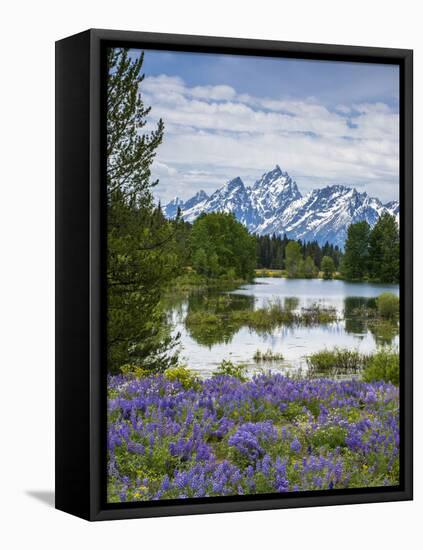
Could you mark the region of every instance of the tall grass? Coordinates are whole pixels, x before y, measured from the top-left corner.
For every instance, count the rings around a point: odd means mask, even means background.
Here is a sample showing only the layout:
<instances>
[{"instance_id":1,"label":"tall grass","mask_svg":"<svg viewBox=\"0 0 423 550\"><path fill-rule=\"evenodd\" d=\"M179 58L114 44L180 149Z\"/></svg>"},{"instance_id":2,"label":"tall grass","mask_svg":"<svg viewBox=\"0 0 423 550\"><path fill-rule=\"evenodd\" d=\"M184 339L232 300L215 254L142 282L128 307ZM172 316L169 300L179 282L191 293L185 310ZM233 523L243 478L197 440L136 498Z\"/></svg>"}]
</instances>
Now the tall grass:
<instances>
[{"instance_id":1,"label":"tall grass","mask_svg":"<svg viewBox=\"0 0 423 550\"><path fill-rule=\"evenodd\" d=\"M271 349L264 351L257 349L253 357L254 361L257 363L267 362L280 361L284 360L284 356L280 353L273 352Z\"/></svg>"},{"instance_id":2,"label":"tall grass","mask_svg":"<svg viewBox=\"0 0 423 550\"><path fill-rule=\"evenodd\" d=\"M368 355L362 354L355 350L336 348L329 350L323 350L307 356L308 374L310 377L321 376L334 376L350 374L361 374L362 379L367 382L383 381L398 385L400 376L399 358L399 354L397 349L382 347L377 352Z\"/></svg>"},{"instance_id":3,"label":"tall grass","mask_svg":"<svg viewBox=\"0 0 423 550\"><path fill-rule=\"evenodd\" d=\"M201 325L210 327L224 323L240 327L245 326L258 331L271 330L283 325L291 325L295 324L308 326L322 324L327 324L338 320L335 308L323 308L317 304L307 309L303 308L300 312L295 312L284 307L280 300L275 300L264 307L254 310L236 310L207 312L205 311L197 311L189 312L184 322L188 328Z\"/></svg>"},{"instance_id":4,"label":"tall grass","mask_svg":"<svg viewBox=\"0 0 423 550\"><path fill-rule=\"evenodd\" d=\"M344 348L335 348L331 350L326 349L315 353L308 356L306 360L309 368L309 375L315 375L334 376L342 374L348 374L357 373L366 367L369 359L367 355L361 354L357 351Z\"/></svg>"}]
</instances>

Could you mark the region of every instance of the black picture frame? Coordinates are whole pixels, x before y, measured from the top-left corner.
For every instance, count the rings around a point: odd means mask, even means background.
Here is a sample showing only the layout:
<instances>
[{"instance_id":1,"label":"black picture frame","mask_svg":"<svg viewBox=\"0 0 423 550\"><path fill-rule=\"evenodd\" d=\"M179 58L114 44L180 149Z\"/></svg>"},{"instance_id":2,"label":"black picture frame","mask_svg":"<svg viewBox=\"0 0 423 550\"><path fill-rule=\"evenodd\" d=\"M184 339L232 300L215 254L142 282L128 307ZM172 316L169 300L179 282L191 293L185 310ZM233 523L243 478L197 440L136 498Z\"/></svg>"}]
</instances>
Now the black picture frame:
<instances>
[{"instance_id":1,"label":"black picture frame","mask_svg":"<svg viewBox=\"0 0 423 550\"><path fill-rule=\"evenodd\" d=\"M413 54L411 50L301 43L92 29L56 42L56 385L56 508L88 520L100 520L317 506L412 500L413 430L413 385L412 376L413 332L412 318L413 144ZM102 79L105 73L104 48L114 45L197 52L214 52L247 55L396 64L400 67L400 168L401 310L400 339L401 343L400 422L401 437L400 458L401 483L398 487L321 491L245 497L226 497L112 505L105 502L105 371L104 366L105 336L105 293L104 272L105 228L104 195L105 178L104 145L104 94Z\"/></svg>"}]
</instances>

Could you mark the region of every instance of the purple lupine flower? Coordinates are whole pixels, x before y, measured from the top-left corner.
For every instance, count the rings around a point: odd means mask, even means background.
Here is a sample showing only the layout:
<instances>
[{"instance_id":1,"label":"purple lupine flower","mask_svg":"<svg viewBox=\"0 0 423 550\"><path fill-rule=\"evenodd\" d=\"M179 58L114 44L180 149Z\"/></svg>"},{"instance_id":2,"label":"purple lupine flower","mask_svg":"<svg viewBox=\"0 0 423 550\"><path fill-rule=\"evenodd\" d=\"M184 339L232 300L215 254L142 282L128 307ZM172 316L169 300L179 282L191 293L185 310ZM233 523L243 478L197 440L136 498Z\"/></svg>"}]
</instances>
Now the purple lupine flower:
<instances>
[{"instance_id":1,"label":"purple lupine flower","mask_svg":"<svg viewBox=\"0 0 423 550\"><path fill-rule=\"evenodd\" d=\"M294 438L290 445L290 448L292 452L298 453L301 449L301 445L298 439L296 438Z\"/></svg>"},{"instance_id":2,"label":"purple lupine flower","mask_svg":"<svg viewBox=\"0 0 423 550\"><path fill-rule=\"evenodd\" d=\"M225 376L201 381L198 391L186 390L178 383L171 383L159 375L136 380L122 375L108 377L108 384L115 397L107 402L111 419L108 425L108 470L110 493L117 500L153 499L231 494L254 493L259 486L257 475L264 476L272 488L278 492L349 486L356 460L358 472L368 460L368 468L362 482L367 485L376 474L388 484L396 483L392 473L398 470L399 448L398 389L384 382L364 383L358 380L341 381L329 380L291 380L279 374L258 375L244 383ZM287 425L285 417L279 430L268 418L269 411L278 426L278 414L283 415L288 403L299 403L306 418L305 426L294 421ZM165 468L176 466L170 476L154 471L154 481L147 476L141 482L135 471L151 471L150 454L154 448L162 454ZM229 447L247 459L247 465L239 468L224 455ZM332 427L345 429L345 441L334 447L329 444ZM136 462L133 475L123 475L129 471L122 457L129 450ZM291 455L274 458L275 445L290 444ZM308 402L320 402L320 412L317 419L310 415ZM328 444L317 444L316 433L329 434ZM356 422L349 421L351 411L360 411ZM371 461L379 454L378 469ZM346 450L348 454L348 468L343 464ZM242 421L243 414L249 420L253 418L254 422ZM300 444L304 437L307 445Z\"/></svg>"}]
</instances>

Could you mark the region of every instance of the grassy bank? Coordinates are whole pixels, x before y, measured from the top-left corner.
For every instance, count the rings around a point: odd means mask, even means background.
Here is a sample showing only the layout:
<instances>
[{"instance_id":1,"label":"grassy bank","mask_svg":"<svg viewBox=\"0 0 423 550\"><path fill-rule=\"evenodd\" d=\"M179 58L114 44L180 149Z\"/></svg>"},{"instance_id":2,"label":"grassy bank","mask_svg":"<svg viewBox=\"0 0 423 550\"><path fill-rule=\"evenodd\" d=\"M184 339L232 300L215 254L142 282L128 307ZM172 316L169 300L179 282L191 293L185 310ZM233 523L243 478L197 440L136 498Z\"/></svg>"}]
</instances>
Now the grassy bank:
<instances>
[{"instance_id":1,"label":"grassy bank","mask_svg":"<svg viewBox=\"0 0 423 550\"><path fill-rule=\"evenodd\" d=\"M274 278L289 278L288 271L284 269L263 268L255 269L255 276L260 277L267 278L265 277ZM316 273L315 277L291 277L294 278L303 278L307 279L316 278L325 279L323 270ZM334 272L331 278L336 279L342 279L342 275L338 272Z\"/></svg>"},{"instance_id":2,"label":"grassy bank","mask_svg":"<svg viewBox=\"0 0 423 550\"><path fill-rule=\"evenodd\" d=\"M268 277L281 278L285 278L289 275L288 274L286 270L279 269L261 268L259 269L255 269L255 276L258 277Z\"/></svg>"}]
</instances>

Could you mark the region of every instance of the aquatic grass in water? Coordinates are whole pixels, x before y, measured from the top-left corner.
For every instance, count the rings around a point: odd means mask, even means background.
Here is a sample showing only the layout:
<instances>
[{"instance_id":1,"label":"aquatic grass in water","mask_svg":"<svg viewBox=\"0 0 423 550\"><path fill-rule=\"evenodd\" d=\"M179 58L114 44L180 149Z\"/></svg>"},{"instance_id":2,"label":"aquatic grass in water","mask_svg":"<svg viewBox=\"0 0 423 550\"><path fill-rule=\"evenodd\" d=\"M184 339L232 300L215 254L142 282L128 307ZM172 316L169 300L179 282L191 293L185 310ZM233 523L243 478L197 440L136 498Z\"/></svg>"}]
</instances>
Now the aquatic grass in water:
<instances>
[{"instance_id":1,"label":"aquatic grass in water","mask_svg":"<svg viewBox=\"0 0 423 550\"><path fill-rule=\"evenodd\" d=\"M392 320L398 318L399 312L399 297L392 293L388 292L384 292L376 298L376 304L379 315L383 318Z\"/></svg>"},{"instance_id":2,"label":"aquatic grass in water","mask_svg":"<svg viewBox=\"0 0 423 550\"><path fill-rule=\"evenodd\" d=\"M257 349L253 357L254 362L258 363L269 362L282 361L285 359L284 358L283 354L274 352L270 349L263 351Z\"/></svg>"},{"instance_id":3,"label":"aquatic grass in water","mask_svg":"<svg viewBox=\"0 0 423 550\"><path fill-rule=\"evenodd\" d=\"M309 326L321 324L327 324L337 320L336 308L323 308L317 304L307 308L302 308L300 312L296 312L289 308L285 308L279 299L271 302L265 307L254 309L227 309L220 312L217 306L214 311L189 311L185 319L185 326L190 329L201 326L213 328L223 323L231 326L238 327L246 326L259 332L265 330L271 330L279 326L286 325L300 325Z\"/></svg>"},{"instance_id":4,"label":"aquatic grass in water","mask_svg":"<svg viewBox=\"0 0 423 550\"><path fill-rule=\"evenodd\" d=\"M360 372L368 363L369 357L355 350L336 348L329 350L325 349L309 355L306 359L308 368L308 372L309 376L324 375L336 376L340 374L351 374Z\"/></svg>"},{"instance_id":5,"label":"aquatic grass in water","mask_svg":"<svg viewBox=\"0 0 423 550\"><path fill-rule=\"evenodd\" d=\"M396 485L399 480L399 456L398 388L389 383L379 382L320 380L294 380L278 374L263 374L244 382L232 376L220 375L199 381L195 388L186 387L177 379L171 380L162 375L140 378L120 375L108 377L108 500L112 502L233 495Z\"/></svg>"},{"instance_id":6,"label":"aquatic grass in water","mask_svg":"<svg viewBox=\"0 0 423 550\"><path fill-rule=\"evenodd\" d=\"M355 374L360 374L363 380L370 382L377 380L381 380L399 385L399 354L398 349L383 347L373 354L368 355L360 353L356 350L344 349L335 347L333 350L323 350L310 355L306 358L308 369L307 376L311 377L348 375Z\"/></svg>"}]
</instances>

